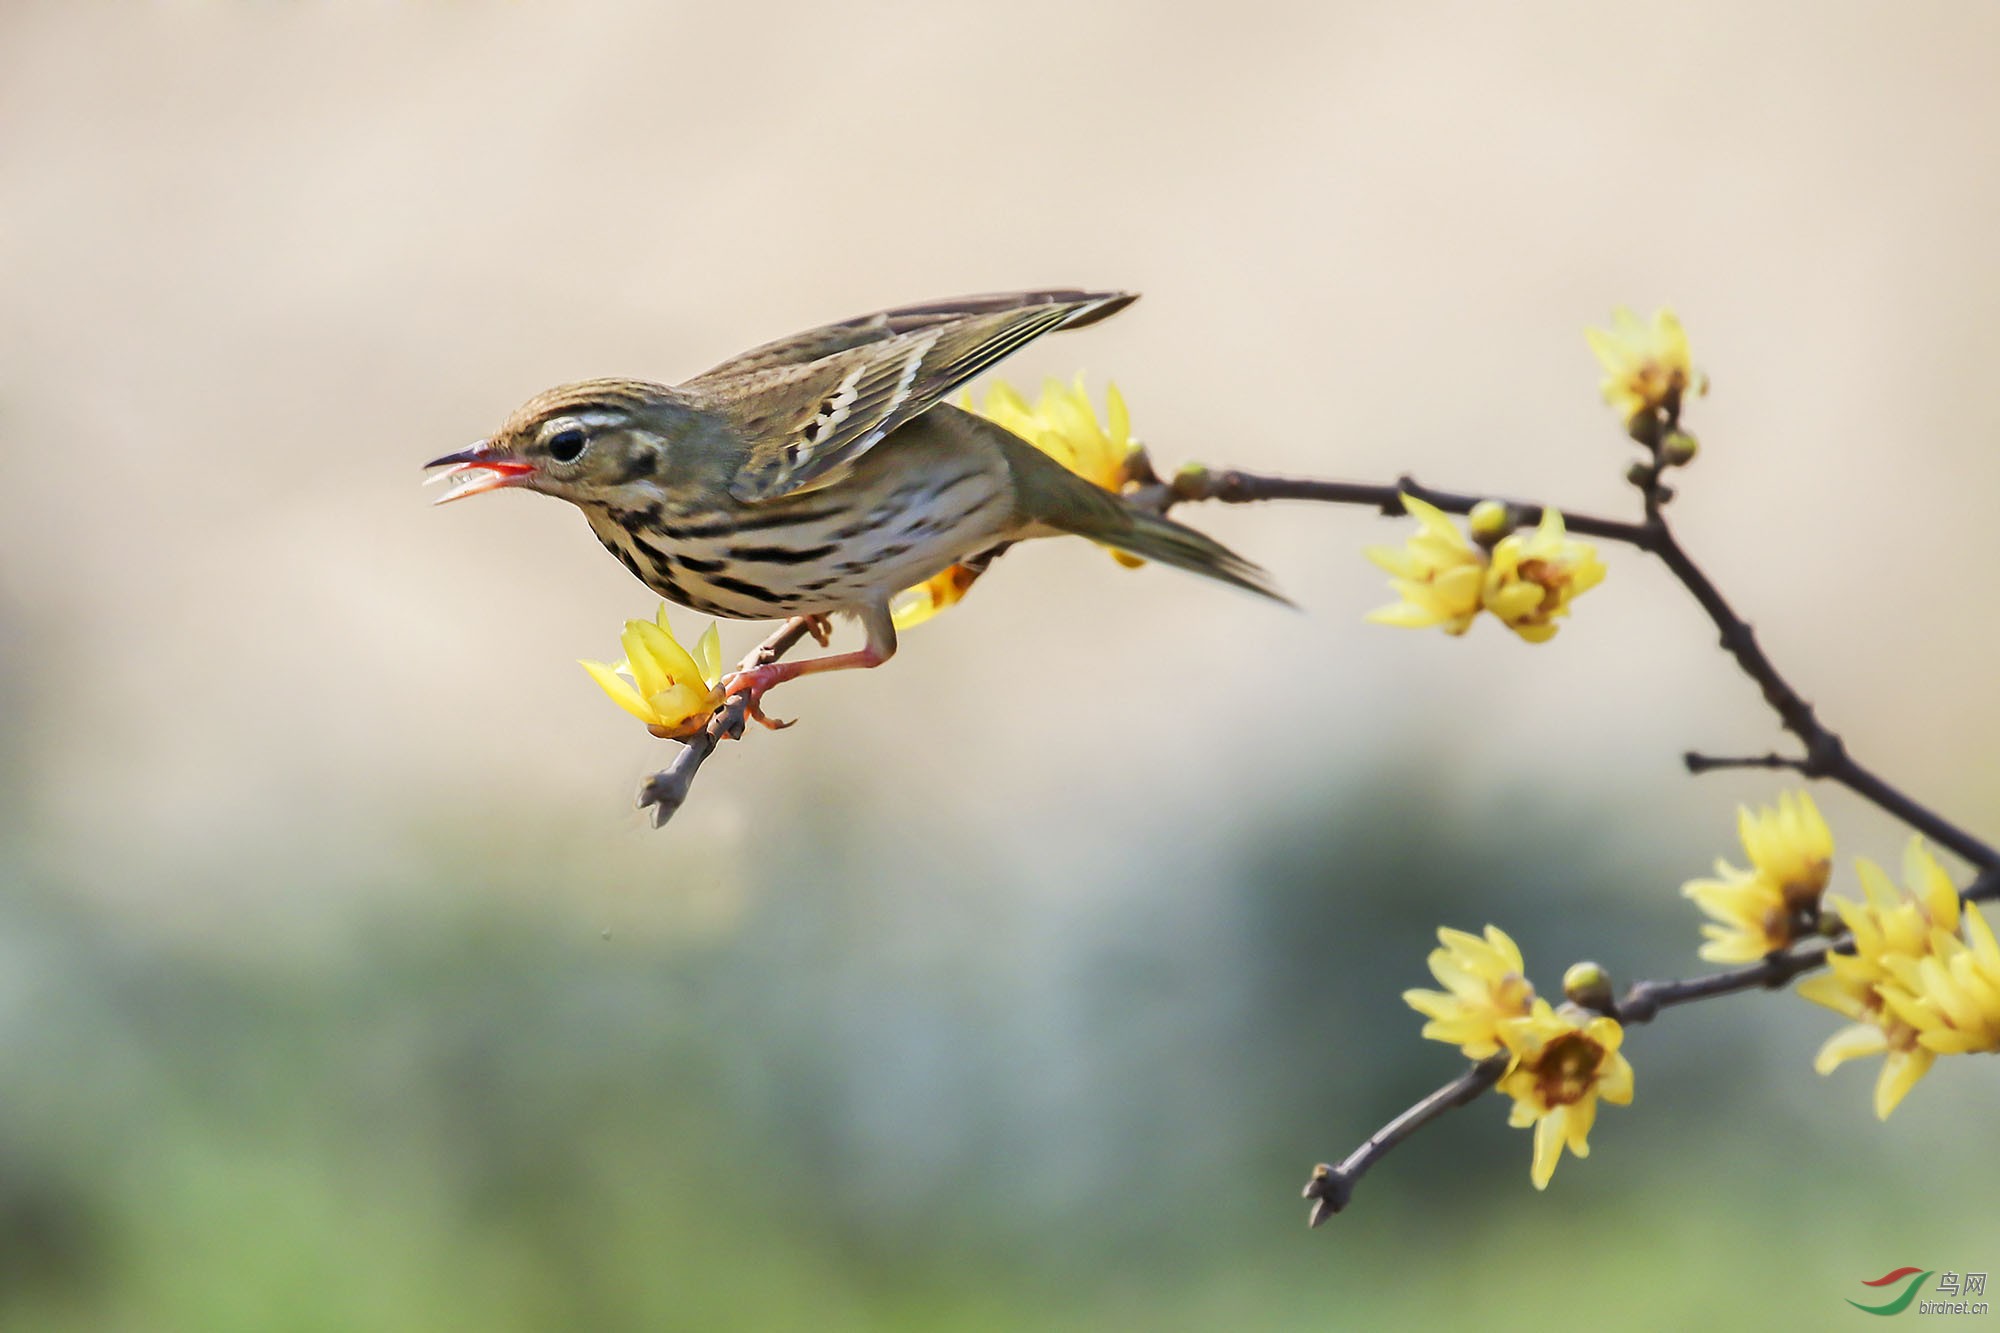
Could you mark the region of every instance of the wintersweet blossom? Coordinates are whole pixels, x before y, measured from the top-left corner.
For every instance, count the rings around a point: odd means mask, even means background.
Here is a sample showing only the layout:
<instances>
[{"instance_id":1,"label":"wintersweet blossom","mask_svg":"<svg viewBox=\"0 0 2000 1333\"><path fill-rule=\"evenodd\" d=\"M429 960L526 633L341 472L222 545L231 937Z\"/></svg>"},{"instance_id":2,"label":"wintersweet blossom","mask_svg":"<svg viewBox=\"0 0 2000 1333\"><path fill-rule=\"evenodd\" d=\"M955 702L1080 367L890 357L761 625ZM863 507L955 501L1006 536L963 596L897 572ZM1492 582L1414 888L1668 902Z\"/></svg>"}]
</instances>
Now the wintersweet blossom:
<instances>
[{"instance_id":1,"label":"wintersweet blossom","mask_svg":"<svg viewBox=\"0 0 2000 1333\"><path fill-rule=\"evenodd\" d=\"M1420 527L1401 547L1373 546L1365 549L1368 558L1391 576L1392 586L1401 601L1368 613L1370 622L1410 628L1440 627L1453 636L1465 633L1481 608L1487 558L1442 510L1410 494L1400 496L1406 512L1419 520Z\"/></svg>"},{"instance_id":2,"label":"wintersweet blossom","mask_svg":"<svg viewBox=\"0 0 2000 1333\"><path fill-rule=\"evenodd\" d=\"M1132 481L1131 464L1141 447L1131 433L1129 407L1115 384L1107 384L1105 418L1100 421L1079 373L1068 387L1053 379L1046 380L1039 398L1032 406L1010 382L995 380L980 403L968 392L958 405L1016 435L1078 475L1109 491L1120 492ZM959 563L892 598L892 616L899 631L922 623L961 601L981 571ZM1107 551L1122 565L1135 569L1145 562L1122 551Z\"/></svg>"},{"instance_id":3,"label":"wintersweet blossom","mask_svg":"<svg viewBox=\"0 0 2000 1333\"><path fill-rule=\"evenodd\" d=\"M1934 931L1931 956L1920 958L1895 958L1888 961L1891 980L1880 985L1879 992L1887 1008L1916 1035L1920 1046L1941 1055L2000 1051L2000 946L1976 903L1963 903L1961 920L1964 937Z\"/></svg>"},{"instance_id":4,"label":"wintersweet blossom","mask_svg":"<svg viewBox=\"0 0 2000 1333\"><path fill-rule=\"evenodd\" d=\"M1569 614L1570 602L1602 581L1607 571L1591 545L1567 538L1561 513L1550 506L1531 534L1511 533L1494 546L1481 591L1481 604L1523 639L1540 643L1554 636L1559 628L1553 621Z\"/></svg>"},{"instance_id":5,"label":"wintersweet blossom","mask_svg":"<svg viewBox=\"0 0 2000 1333\"><path fill-rule=\"evenodd\" d=\"M979 570L964 564L954 564L922 584L898 593L891 601L892 620L897 631L905 630L922 623L960 601L978 576Z\"/></svg>"},{"instance_id":6,"label":"wintersweet blossom","mask_svg":"<svg viewBox=\"0 0 2000 1333\"><path fill-rule=\"evenodd\" d=\"M1502 1040L1516 1057L1496 1088L1514 1099L1509 1122L1515 1128L1535 1127L1531 1176L1536 1189L1545 1189L1565 1147L1580 1159L1589 1153L1588 1136L1600 1101L1627 1105L1634 1096L1634 1070L1620 1050L1623 1034L1618 1021L1568 1004L1557 1008L1538 998L1527 1015L1506 1020L1501 1026Z\"/></svg>"},{"instance_id":7,"label":"wintersweet blossom","mask_svg":"<svg viewBox=\"0 0 2000 1333\"><path fill-rule=\"evenodd\" d=\"M654 620L627 620L621 639L626 658L615 664L580 659L579 663L617 705L647 725L649 731L663 739L684 736L699 728L723 701L718 625L711 623L691 654L673 636L663 602Z\"/></svg>"},{"instance_id":8,"label":"wintersweet blossom","mask_svg":"<svg viewBox=\"0 0 2000 1333\"><path fill-rule=\"evenodd\" d=\"M1114 493L1123 489L1130 479L1130 461L1139 447L1131 432L1129 408L1115 384L1107 384L1105 421L1100 422L1080 372L1068 387L1052 378L1045 381L1038 401L1032 407L1010 383L997 379L988 390L983 404L976 405L968 392L962 405L1024 439L1075 473Z\"/></svg>"},{"instance_id":9,"label":"wintersweet blossom","mask_svg":"<svg viewBox=\"0 0 2000 1333\"><path fill-rule=\"evenodd\" d=\"M1660 411L1677 412L1684 397L1706 392L1706 379L1692 367L1687 336L1675 312L1665 308L1656 311L1649 322L1643 322L1628 308L1622 306L1613 311L1613 329L1587 329L1585 337L1605 372L1601 385L1603 396L1635 435Z\"/></svg>"},{"instance_id":10,"label":"wintersweet blossom","mask_svg":"<svg viewBox=\"0 0 2000 1333\"><path fill-rule=\"evenodd\" d=\"M1438 627L1453 635L1463 635L1482 609L1491 612L1524 640L1541 643L1556 635L1555 619L1568 615L1571 601L1602 581L1606 572L1593 547L1567 537L1561 513L1548 507L1533 532L1511 531L1506 507L1485 500L1473 508L1471 538L1443 510L1412 495L1402 494L1402 505L1421 525L1400 547L1374 546L1364 549L1369 559L1389 574L1400 601L1368 613L1371 622L1409 628Z\"/></svg>"},{"instance_id":11,"label":"wintersweet blossom","mask_svg":"<svg viewBox=\"0 0 2000 1333\"><path fill-rule=\"evenodd\" d=\"M1832 834L1807 792L1782 793L1775 808L1738 807L1738 835L1751 863L1751 870L1738 869L1725 860L1716 861L1715 877L1687 881L1681 891L1714 920L1702 927L1708 942L1700 948L1700 957L1718 963L1750 963L1795 941L1816 925L1817 907L1831 875L1833 851Z\"/></svg>"},{"instance_id":12,"label":"wintersweet blossom","mask_svg":"<svg viewBox=\"0 0 2000 1333\"><path fill-rule=\"evenodd\" d=\"M1441 946L1429 955L1428 966L1445 991L1414 989L1404 991L1403 1000L1430 1020L1422 1030L1422 1037L1458 1045L1467 1057L1477 1060L1496 1054L1501 1048L1501 1023L1528 1014L1535 994L1525 976L1522 956L1514 941L1496 926L1488 924L1483 937L1448 928L1437 931Z\"/></svg>"},{"instance_id":13,"label":"wintersweet blossom","mask_svg":"<svg viewBox=\"0 0 2000 1333\"><path fill-rule=\"evenodd\" d=\"M1983 971L1976 958L1955 976L1953 968L1959 950L1960 900L1950 878L1918 838L1912 838L1904 858L1904 886L1899 890L1879 867L1864 858L1856 862L1865 900L1856 902L1836 897L1828 900L1851 935L1852 951L1829 954L1828 971L1800 983L1798 994L1855 1020L1826 1040L1815 1060L1815 1069L1825 1075L1849 1059L1881 1053L1885 1058L1875 1087L1874 1108L1884 1120L1933 1065L1941 1044L1953 1045L1942 1033L1947 1002L1955 1006L1960 985L1976 994ZM1936 1023L1910 1021L1928 1014L1925 1003L1936 1008ZM1921 1039L1927 1030L1941 1033L1928 1044Z\"/></svg>"}]
</instances>

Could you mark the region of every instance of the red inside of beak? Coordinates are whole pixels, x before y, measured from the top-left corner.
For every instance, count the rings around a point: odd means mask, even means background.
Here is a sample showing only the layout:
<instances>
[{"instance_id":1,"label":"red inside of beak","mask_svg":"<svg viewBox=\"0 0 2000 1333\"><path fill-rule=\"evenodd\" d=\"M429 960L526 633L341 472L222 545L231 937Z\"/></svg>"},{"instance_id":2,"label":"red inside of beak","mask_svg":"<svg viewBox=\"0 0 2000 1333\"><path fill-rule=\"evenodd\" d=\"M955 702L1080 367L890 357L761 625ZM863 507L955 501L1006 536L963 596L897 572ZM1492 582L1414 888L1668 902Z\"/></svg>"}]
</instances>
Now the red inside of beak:
<instances>
[{"instance_id":1,"label":"red inside of beak","mask_svg":"<svg viewBox=\"0 0 2000 1333\"><path fill-rule=\"evenodd\" d=\"M515 484L533 472L532 465L512 459L483 457L484 449L477 447L434 460L425 467L443 469L426 479L426 484L443 480L449 480L449 490L432 503L441 504Z\"/></svg>"}]
</instances>

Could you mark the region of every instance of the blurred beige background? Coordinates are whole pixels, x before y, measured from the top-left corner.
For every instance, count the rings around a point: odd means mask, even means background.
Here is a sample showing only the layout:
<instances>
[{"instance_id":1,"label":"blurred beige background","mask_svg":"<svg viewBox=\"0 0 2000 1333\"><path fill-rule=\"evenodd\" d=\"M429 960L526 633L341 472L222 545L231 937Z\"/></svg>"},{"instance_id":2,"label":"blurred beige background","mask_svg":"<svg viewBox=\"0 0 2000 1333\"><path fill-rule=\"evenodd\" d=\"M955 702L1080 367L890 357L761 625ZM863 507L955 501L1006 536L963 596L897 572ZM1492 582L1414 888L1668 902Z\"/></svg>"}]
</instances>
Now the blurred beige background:
<instances>
[{"instance_id":1,"label":"blurred beige background","mask_svg":"<svg viewBox=\"0 0 2000 1333\"><path fill-rule=\"evenodd\" d=\"M581 936L718 942L814 891L815 832L859 809L876 834L828 878L908 886L859 898L862 922L940 970L992 930L1011 942L979 1003L1015 1012L1045 992L1030 944L1094 913L1185 912L1191 951L1229 900L1237 837L1309 779L1422 819L1541 820L1563 837L1637 840L1578 930L1615 963L1677 956L1632 914L1726 849L1733 803L1770 793L1757 776L1681 777L1681 748L1766 749L1770 723L1677 587L1626 552L1550 648L1530 650L1487 623L1462 642L1362 625L1387 588L1359 551L1402 530L1369 514L1300 507L1191 517L1274 572L1305 610L1292 616L1158 568L1128 573L1079 543L1020 550L884 670L788 686L776 711L803 721L720 754L674 827L655 835L629 804L635 781L670 754L602 700L573 659L614 656L618 622L655 605L561 505L518 495L431 511L417 465L480 436L549 383L603 373L679 379L762 339L887 303L1041 283L1133 287L1146 299L1110 324L1034 345L1005 373L1117 379L1156 455L1366 480L1397 475L1616 513L1630 452L1600 402L1582 330L1620 303L1677 308L1716 387L1689 415L1705 446L1675 511L1688 541L1859 755L1990 835L1996 810L1995 627L1980 589L1997 550L2000 170L2000 11L1986 5L827 5L490 7L10 4L0 21L0 625L14 762L8 860L149 953L338 967L360 927L423 897L476 913L499 897ZM1825 1024L1787 1012L1783 1096L1841 1096L1842 1150L1886 1160L1996 1090L1991 1068L1943 1069L1885 1132L1865 1118L1860 1075L1822 1084L1804 1066ZM1348 1108L1314 1107L1319 1139L1270 1146L1284 1187L1448 1069L1435 1065ZM1830 793L1843 851L1894 859L1902 834ZM1460 885L1457 924L1504 916L1516 895ZM1171 844L1173 872L1145 895L1119 869ZM1587 1170L1609 1197L1634 1182L1595 1157ZM1417 981L1424 925L1392 946ZM1772 1183L1732 1176L1699 1188L1763 1195ZM968 862L985 887L938 907ZM1368 1042L1415 1044L1405 1014ZM732 656L761 631L726 625ZM1646 1033L1669 1048L1703 1027Z\"/></svg>"}]
</instances>

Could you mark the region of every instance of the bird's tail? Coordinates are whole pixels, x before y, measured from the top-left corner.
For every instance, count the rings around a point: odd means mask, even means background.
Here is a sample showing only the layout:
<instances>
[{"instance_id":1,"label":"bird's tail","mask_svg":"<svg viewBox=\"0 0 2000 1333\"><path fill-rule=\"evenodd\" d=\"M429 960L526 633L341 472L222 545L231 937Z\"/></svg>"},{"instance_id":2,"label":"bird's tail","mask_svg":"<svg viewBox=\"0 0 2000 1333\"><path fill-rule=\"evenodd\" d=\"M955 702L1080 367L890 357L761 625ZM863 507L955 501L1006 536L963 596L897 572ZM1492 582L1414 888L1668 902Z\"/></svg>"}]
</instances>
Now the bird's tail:
<instances>
[{"instance_id":1,"label":"bird's tail","mask_svg":"<svg viewBox=\"0 0 2000 1333\"><path fill-rule=\"evenodd\" d=\"M1291 606L1268 572L1201 532L1169 518L1148 512L1072 473L1031 446L1021 443L1018 450L1009 449L1021 516L1048 529L1078 535L1133 556L1203 575Z\"/></svg>"}]
</instances>

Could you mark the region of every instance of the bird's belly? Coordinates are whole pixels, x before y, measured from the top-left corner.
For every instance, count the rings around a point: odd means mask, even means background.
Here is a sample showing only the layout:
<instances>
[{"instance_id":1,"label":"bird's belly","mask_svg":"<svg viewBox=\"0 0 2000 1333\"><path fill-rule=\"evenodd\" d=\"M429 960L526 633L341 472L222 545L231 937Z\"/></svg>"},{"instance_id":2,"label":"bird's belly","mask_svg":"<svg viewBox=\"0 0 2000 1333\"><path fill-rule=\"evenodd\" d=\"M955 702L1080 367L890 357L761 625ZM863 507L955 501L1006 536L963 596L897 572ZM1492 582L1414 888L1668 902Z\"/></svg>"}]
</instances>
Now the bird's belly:
<instances>
[{"instance_id":1,"label":"bird's belly","mask_svg":"<svg viewBox=\"0 0 2000 1333\"><path fill-rule=\"evenodd\" d=\"M826 612L885 599L1004 539L1013 517L1010 494L983 475L970 471L938 480L918 478L880 491L864 505L840 485L728 516L660 517L589 513L591 525L602 544L655 593L705 614L740 619L770 619Z\"/></svg>"}]
</instances>

